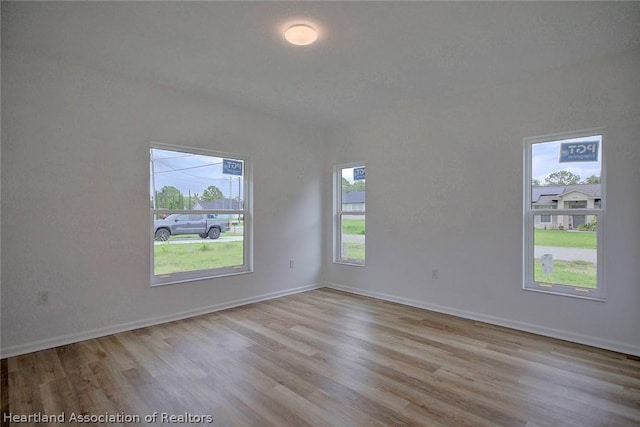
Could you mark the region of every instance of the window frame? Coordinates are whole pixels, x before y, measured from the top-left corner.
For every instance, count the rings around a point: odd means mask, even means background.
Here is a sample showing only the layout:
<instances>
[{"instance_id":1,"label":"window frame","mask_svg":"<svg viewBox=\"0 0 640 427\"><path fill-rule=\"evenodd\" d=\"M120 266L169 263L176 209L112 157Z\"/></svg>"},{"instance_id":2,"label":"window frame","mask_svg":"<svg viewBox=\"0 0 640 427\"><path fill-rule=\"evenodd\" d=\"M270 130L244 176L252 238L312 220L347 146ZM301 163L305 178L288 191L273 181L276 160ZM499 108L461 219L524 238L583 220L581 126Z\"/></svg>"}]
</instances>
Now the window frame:
<instances>
[{"instance_id":1,"label":"window frame","mask_svg":"<svg viewBox=\"0 0 640 427\"><path fill-rule=\"evenodd\" d=\"M243 161L243 174L242 178L243 204L242 210L224 209L204 209L200 210L188 209L155 209L151 205L149 218L150 254L150 287L182 283L245 274L253 272L253 239L252 168L250 157L237 154L207 149L170 144L151 142L148 148L149 158L149 183L150 189L154 189L154 185L151 166L151 150L155 149L182 152L186 154L191 154L238 160ZM154 244L155 240L154 231L154 218L156 214L178 214L219 215L224 214L239 215L243 216L243 264L239 266L222 267L211 269L177 272L164 275L156 275L154 269Z\"/></svg>"},{"instance_id":2,"label":"window frame","mask_svg":"<svg viewBox=\"0 0 640 427\"><path fill-rule=\"evenodd\" d=\"M346 211L342 209L342 170L351 168L366 167L364 161L350 163L337 165L334 166L333 175L334 183L333 187L334 191L333 206L333 262L337 264L361 267L366 266L366 230L365 233L365 259L361 260L352 258L342 257L342 221L344 216L360 216L365 217L365 228L366 226L366 187L365 190L365 201L363 210Z\"/></svg>"},{"instance_id":3,"label":"window frame","mask_svg":"<svg viewBox=\"0 0 640 427\"><path fill-rule=\"evenodd\" d=\"M524 178L523 229L523 290L592 300L606 302L603 255L604 249L605 208L606 190L605 186L606 178L604 147L608 144L606 131L604 127L566 132L523 138L524 152ZM560 141L591 136L600 136L600 159L601 169L600 173L601 199L599 208L570 209L542 208L536 208L532 206L532 148L534 144ZM534 281L534 224L536 215L549 215L558 217L564 215L570 216L579 215L591 215L597 219L598 226L596 232L596 257L597 269L595 290L568 285L543 283Z\"/></svg>"}]
</instances>

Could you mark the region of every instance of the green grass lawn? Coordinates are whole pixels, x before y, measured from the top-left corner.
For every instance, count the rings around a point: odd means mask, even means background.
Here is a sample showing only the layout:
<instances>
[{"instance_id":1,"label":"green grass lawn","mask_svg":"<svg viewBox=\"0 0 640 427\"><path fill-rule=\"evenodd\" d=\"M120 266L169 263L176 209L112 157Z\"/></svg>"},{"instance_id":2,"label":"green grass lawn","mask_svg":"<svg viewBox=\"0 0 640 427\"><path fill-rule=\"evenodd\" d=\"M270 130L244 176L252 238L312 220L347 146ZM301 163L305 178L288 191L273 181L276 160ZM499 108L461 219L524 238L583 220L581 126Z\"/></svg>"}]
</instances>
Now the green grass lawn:
<instances>
[{"instance_id":1,"label":"green grass lawn","mask_svg":"<svg viewBox=\"0 0 640 427\"><path fill-rule=\"evenodd\" d=\"M193 240L195 241L208 240L208 237L203 239L199 235L195 234L182 234L178 235L172 235L169 237L169 241L180 240ZM233 233L233 225L230 231L221 233L221 237L243 236L243 233Z\"/></svg>"},{"instance_id":2,"label":"green grass lawn","mask_svg":"<svg viewBox=\"0 0 640 427\"><path fill-rule=\"evenodd\" d=\"M154 246L154 275L168 274L178 272L204 270L225 267L243 265L243 241L234 241L236 242L214 243L197 242L184 244L172 244L169 242Z\"/></svg>"},{"instance_id":3,"label":"green grass lawn","mask_svg":"<svg viewBox=\"0 0 640 427\"><path fill-rule=\"evenodd\" d=\"M350 235L365 235L366 225L365 219L348 219L343 217L342 222L342 230L343 236ZM355 260L365 260L365 247L364 243L349 242L345 242L346 246L346 252L342 254L343 258Z\"/></svg>"},{"instance_id":4,"label":"green grass lawn","mask_svg":"<svg viewBox=\"0 0 640 427\"><path fill-rule=\"evenodd\" d=\"M596 232L578 231L543 230L539 229L534 229L534 246L544 246L567 247L573 248L596 249Z\"/></svg>"},{"instance_id":5,"label":"green grass lawn","mask_svg":"<svg viewBox=\"0 0 640 427\"><path fill-rule=\"evenodd\" d=\"M556 284L595 289L597 280L597 268L596 264L584 261L554 261L554 270L552 274L543 274L542 264L540 259L534 259L534 280L537 282Z\"/></svg>"},{"instance_id":6,"label":"green grass lawn","mask_svg":"<svg viewBox=\"0 0 640 427\"><path fill-rule=\"evenodd\" d=\"M343 216L342 225L343 234L361 235L365 235L365 219L345 219Z\"/></svg>"}]
</instances>

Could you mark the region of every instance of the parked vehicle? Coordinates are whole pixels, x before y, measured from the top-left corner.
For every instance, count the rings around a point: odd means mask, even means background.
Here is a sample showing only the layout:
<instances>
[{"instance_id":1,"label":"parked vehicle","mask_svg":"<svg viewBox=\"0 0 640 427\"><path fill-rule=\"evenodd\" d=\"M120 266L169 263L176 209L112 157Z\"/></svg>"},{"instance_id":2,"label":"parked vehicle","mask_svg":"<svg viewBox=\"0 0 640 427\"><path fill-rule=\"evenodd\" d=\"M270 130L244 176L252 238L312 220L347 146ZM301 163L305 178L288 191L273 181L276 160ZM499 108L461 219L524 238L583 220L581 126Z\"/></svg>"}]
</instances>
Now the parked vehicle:
<instances>
[{"instance_id":1,"label":"parked vehicle","mask_svg":"<svg viewBox=\"0 0 640 427\"><path fill-rule=\"evenodd\" d=\"M166 241L173 235L185 235L196 234L203 238L218 239L222 232L226 232L230 230L230 222L227 220L216 219L214 215L208 214L170 214L166 218L154 221L154 232L155 240Z\"/></svg>"}]
</instances>

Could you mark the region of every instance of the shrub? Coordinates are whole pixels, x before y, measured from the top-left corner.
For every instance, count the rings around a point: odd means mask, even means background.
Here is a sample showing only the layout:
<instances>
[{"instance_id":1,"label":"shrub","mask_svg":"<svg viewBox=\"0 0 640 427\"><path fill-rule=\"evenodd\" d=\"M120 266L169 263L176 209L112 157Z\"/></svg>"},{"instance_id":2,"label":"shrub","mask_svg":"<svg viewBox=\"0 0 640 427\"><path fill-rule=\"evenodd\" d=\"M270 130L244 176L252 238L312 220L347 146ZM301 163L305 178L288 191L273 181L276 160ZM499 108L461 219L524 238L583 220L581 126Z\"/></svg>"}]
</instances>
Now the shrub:
<instances>
[{"instance_id":1,"label":"shrub","mask_svg":"<svg viewBox=\"0 0 640 427\"><path fill-rule=\"evenodd\" d=\"M597 229L597 220L595 217L593 220L588 223L582 224L577 228L581 231L596 231Z\"/></svg>"}]
</instances>

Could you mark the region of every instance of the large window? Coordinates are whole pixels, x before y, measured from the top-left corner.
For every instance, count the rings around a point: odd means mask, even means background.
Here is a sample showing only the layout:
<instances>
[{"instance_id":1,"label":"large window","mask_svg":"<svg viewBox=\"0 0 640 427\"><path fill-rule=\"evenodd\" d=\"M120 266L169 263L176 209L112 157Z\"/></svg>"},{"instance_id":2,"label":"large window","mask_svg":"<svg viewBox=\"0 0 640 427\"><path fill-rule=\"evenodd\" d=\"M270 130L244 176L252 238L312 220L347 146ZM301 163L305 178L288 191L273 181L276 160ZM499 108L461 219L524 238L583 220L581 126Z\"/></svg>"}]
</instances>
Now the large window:
<instances>
[{"instance_id":1,"label":"large window","mask_svg":"<svg viewBox=\"0 0 640 427\"><path fill-rule=\"evenodd\" d=\"M361 266L365 265L365 245L366 207L365 192L366 176L364 163L352 163L354 164L335 166L334 173L334 262Z\"/></svg>"},{"instance_id":2,"label":"large window","mask_svg":"<svg viewBox=\"0 0 640 427\"><path fill-rule=\"evenodd\" d=\"M240 273L251 271L251 222L249 172L248 158L183 147L154 144L150 149L151 284L156 285L173 283Z\"/></svg>"},{"instance_id":3,"label":"large window","mask_svg":"<svg viewBox=\"0 0 640 427\"><path fill-rule=\"evenodd\" d=\"M605 200L604 184L603 147L606 143L603 128L541 137L524 138L525 158L524 243L524 289L600 300L604 300L602 241Z\"/></svg>"}]
</instances>

